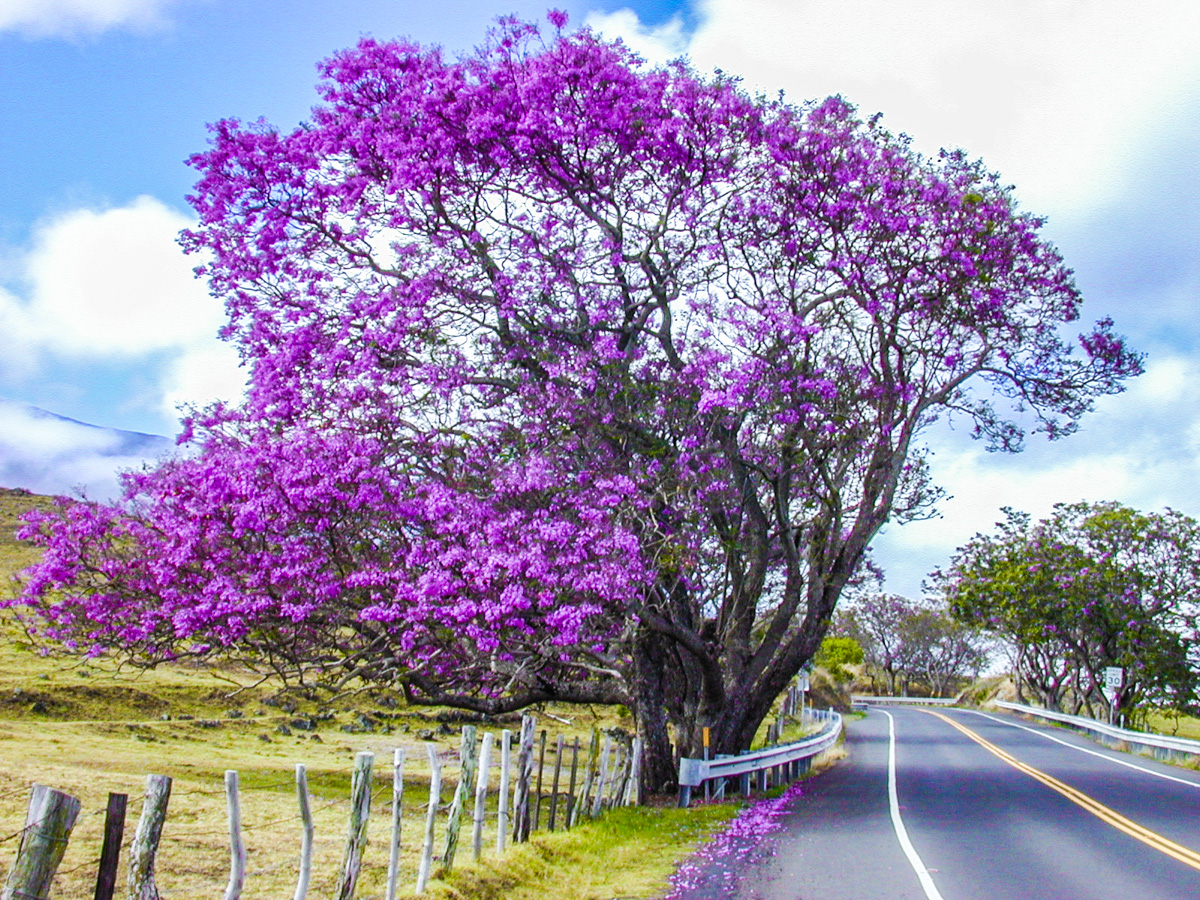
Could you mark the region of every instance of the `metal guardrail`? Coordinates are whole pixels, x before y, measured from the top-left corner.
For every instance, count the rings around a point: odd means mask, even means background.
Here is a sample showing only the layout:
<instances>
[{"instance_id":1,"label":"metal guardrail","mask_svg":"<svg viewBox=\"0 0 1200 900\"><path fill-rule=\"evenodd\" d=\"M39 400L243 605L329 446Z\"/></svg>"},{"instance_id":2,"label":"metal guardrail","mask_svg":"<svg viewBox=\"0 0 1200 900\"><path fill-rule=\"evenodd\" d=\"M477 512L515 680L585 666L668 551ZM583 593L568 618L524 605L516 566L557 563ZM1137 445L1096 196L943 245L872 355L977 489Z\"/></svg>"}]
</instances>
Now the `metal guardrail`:
<instances>
[{"instance_id":1,"label":"metal guardrail","mask_svg":"<svg viewBox=\"0 0 1200 900\"><path fill-rule=\"evenodd\" d=\"M719 779L720 791L724 789L726 779L740 776L742 792L749 795L751 774L759 773L761 782L771 770L780 770L776 783L796 778L811 765L811 759L834 746L842 731L843 723L840 713L827 710L810 710L805 716L826 721L826 725L817 733L797 742L778 745L739 755L720 755L713 759L681 758L679 762L679 806L686 807L690 802L692 789L702 786L706 781Z\"/></svg>"},{"instance_id":2,"label":"metal guardrail","mask_svg":"<svg viewBox=\"0 0 1200 900\"><path fill-rule=\"evenodd\" d=\"M959 701L955 698L939 698L905 697L866 695L852 695L852 705L922 705L945 706L954 705Z\"/></svg>"},{"instance_id":3,"label":"metal guardrail","mask_svg":"<svg viewBox=\"0 0 1200 900\"><path fill-rule=\"evenodd\" d=\"M1117 727L1092 719L995 699L992 704L1003 709L1066 725L1095 735L1104 743L1110 746L1119 745L1138 751L1147 751L1159 760L1187 762L1200 759L1200 741L1135 731Z\"/></svg>"}]
</instances>

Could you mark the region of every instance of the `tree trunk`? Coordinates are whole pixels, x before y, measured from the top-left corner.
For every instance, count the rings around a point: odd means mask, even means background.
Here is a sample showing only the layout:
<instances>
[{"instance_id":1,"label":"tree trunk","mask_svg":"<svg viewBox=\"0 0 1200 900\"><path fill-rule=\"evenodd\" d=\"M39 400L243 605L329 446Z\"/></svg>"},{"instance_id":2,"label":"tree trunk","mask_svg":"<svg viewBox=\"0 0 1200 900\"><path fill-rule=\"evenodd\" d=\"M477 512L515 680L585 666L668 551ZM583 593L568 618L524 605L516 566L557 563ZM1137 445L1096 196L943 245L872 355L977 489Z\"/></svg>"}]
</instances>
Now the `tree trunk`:
<instances>
[{"instance_id":1,"label":"tree trunk","mask_svg":"<svg viewBox=\"0 0 1200 900\"><path fill-rule=\"evenodd\" d=\"M643 793L661 793L673 790L677 777L677 765L670 741L666 711L666 699L663 683L666 647L663 638L643 628L633 642L633 663L630 689L632 710L635 717L637 733L642 740L643 748L639 771Z\"/></svg>"}]
</instances>

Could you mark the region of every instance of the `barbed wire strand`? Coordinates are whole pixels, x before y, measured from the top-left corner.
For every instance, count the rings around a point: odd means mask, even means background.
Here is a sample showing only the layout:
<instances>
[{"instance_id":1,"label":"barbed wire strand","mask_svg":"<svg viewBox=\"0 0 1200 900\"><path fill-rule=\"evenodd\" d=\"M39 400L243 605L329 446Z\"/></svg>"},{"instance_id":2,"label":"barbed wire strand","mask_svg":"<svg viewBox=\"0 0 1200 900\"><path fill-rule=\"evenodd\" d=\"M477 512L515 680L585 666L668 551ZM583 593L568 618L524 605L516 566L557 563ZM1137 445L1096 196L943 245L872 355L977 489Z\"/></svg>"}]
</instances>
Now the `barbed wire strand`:
<instances>
[{"instance_id":1,"label":"barbed wire strand","mask_svg":"<svg viewBox=\"0 0 1200 900\"><path fill-rule=\"evenodd\" d=\"M102 858L101 856L97 856L91 860L87 860L69 869L61 870L56 873L56 877L58 877L71 874L85 867L93 865L99 865Z\"/></svg>"}]
</instances>

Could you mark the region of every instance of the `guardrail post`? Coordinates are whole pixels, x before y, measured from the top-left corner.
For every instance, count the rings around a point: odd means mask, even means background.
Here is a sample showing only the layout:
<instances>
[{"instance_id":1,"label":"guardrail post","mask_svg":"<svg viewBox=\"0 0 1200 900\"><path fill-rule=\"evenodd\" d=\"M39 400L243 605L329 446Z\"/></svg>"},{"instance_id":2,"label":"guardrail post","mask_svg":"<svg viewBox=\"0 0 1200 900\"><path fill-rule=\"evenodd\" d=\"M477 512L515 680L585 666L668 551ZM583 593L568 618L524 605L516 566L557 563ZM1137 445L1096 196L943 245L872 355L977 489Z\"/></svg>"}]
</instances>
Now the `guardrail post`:
<instances>
[{"instance_id":1,"label":"guardrail post","mask_svg":"<svg viewBox=\"0 0 1200 900\"><path fill-rule=\"evenodd\" d=\"M717 778L717 783L713 793L713 798L719 802L724 800L725 793L729 779L726 777ZM733 758L731 754L717 754L715 758L718 760L730 758Z\"/></svg>"},{"instance_id":2,"label":"guardrail post","mask_svg":"<svg viewBox=\"0 0 1200 900\"><path fill-rule=\"evenodd\" d=\"M686 808L690 805L691 797L691 786L681 784L679 787L678 804L679 808Z\"/></svg>"},{"instance_id":3,"label":"guardrail post","mask_svg":"<svg viewBox=\"0 0 1200 900\"><path fill-rule=\"evenodd\" d=\"M679 788L679 808L685 808L690 805L693 787L700 785L704 781L706 761L705 760L682 757L679 762L679 774L678 778Z\"/></svg>"}]
</instances>

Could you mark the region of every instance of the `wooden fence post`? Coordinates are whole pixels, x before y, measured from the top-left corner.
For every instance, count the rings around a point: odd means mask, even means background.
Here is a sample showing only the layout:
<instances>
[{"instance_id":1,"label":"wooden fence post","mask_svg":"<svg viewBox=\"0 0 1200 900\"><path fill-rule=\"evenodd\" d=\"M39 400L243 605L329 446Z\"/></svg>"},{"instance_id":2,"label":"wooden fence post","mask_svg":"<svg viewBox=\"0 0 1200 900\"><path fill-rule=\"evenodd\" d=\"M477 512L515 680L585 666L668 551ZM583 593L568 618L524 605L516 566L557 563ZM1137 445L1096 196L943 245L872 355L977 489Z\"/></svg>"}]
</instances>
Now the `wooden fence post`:
<instances>
[{"instance_id":1,"label":"wooden fence post","mask_svg":"<svg viewBox=\"0 0 1200 900\"><path fill-rule=\"evenodd\" d=\"M393 755L393 787L391 837L385 900L395 900L398 884L401 838L401 823L403 796L403 775L405 752L404 748L395 748Z\"/></svg>"},{"instance_id":2,"label":"wooden fence post","mask_svg":"<svg viewBox=\"0 0 1200 900\"><path fill-rule=\"evenodd\" d=\"M374 754L368 751L363 751L356 754L351 784L351 805L348 822L346 845L334 895L337 900L352 900L361 870L362 855L366 845L372 787L372 774Z\"/></svg>"},{"instance_id":3,"label":"wooden fence post","mask_svg":"<svg viewBox=\"0 0 1200 900\"><path fill-rule=\"evenodd\" d=\"M518 759L518 777L514 792L513 817L514 821L513 838L515 843L526 843L530 837L531 819L530 795L533 760L534 737L536 726L536 718L531 715L524 715L522 719L521 738Z\"/></svg>"},{"instance_id":4,"label":"wooden fence post","mask_svg":"<svg viewBox=\"0 0 1200 900\"><path fill-rule=\"evenodd\" d=\"M416 893L420 894L424 893L431 871L432 865L436 816L440 802L442 774L442 764L437 752L436 744L425 743L431 769L431 777L423 843L417 878Z\"/></svg>"},{"instance_id":5,"label":"wooden fence post","mask_svg":"<svg viewBox=\"0 0 1200 900\"><path fill-rule=\"evenodd\" d=\"M477 748L477 731L475 725L463 725L460 746L460 775L451 806L446 835L446 846L443 858L443 863L446 869L452 869L457 851L462 817L467 804L473 798Z\"/></svg>"},{"instance_id":6,"label":"wooden fence post","mask_svg":"<svg viewBox=\"0 0 1200 900\"><path fill-rule=\"evenodd\" d=\"M301 846L298 877L294 900L306 900L311 879L314 833L314 826L305 765L298 763L295 767L296 790L302 827Z\"/></svg>"},{"instance_id":7,"label":"wooden fence post","mask_svg":"<svg viewBox=\"0 0 1200 900\"><path fill-rule=\"evenodd\" d=\"M625 805L641 805L642 799L640 782L643 747L643 741L636 736L632 741L631 752L631 765L629 783L625 799Z\"/></svg>"},{"instance_id":8,"label":"wooden fence post","mask_svg":"<svg viewBox=\"0 0 1200 900\"><path fill-rule=\"evenodd\" d=\"M155 882L154 863L166 816L170 795L172 780L169 776L151 774L147 776L145 796L141 813L130 850L128 872L129 900L160 900L160 895Z\"/></svg>"},{"instance_id":9,"label":"wooden fence post","mask_svg":"<svg viewBox=\"0 0 1200 900\"><path fill-rule=\"evenodd\" d=\"M490 776L491 750L495 735L488 731L483 737L480 754L473 822L472 843L474 860L478 862L482 854L482 843L483 827L485 822L486 802Z\"/></svg>"},{"instance_id":10,"label":"wooden fence post","mask_svg":"<svg viewBox=\"0 0 1200 900\"><path fill-rule=\"evenodd\" d=\"M230 840L230 878L222 900L239 900L244 886L247 856L245 844L242 839L239 782L237 770L226 770L224 777L229 822Z\"/></svg>"},{"instance_id":11,"label":"wooden fence post","mask_svg":"<svg viewBox=\"0 0 1200 900\"><path fill-rule=\"evenodd\" d=\"M543 797L543 792L545 757L547 738L547 731L542 728L539 739L538 761L536 783L536 798L533 803L532 825L531 830L535 832L540 828L540 816Z\"/></svg>"},{"instance_id":12,"label":"wooden fence post","mask_svg":"<svg viewBox=\"0 0 1200 900\"><path fill-rule=\"evenodd\" d=\"M599 729L593 726L589 747L582 793L573 810L570 822L572 826L576 824L581 813L586 814L589 810L589 797L595 775L595 766L599 751Z\"/></svg>"},{"instance_id":13,"label":"wooden fence post","mask_svg":"<svg viewBox=\"0 0 1200 900\"><path fill-rule=\"evenodd\" d=\"M80 808L80 800L65 793L40 784L34 784L27 810L26 822L15 860L0 895L5 900L21 900L46 897L55 873L63 857Z\"/></svg>"},{"instance_id":14,"label":"wooden fence post","mask_svg":"<svg viewBox=\"0 0 1200 900\"><path fill-rule=\"evenodd\" d=\"M559 801L559 790L564 744L564 737L561 732L557 736L555 755L555 765L553 777L548 826L548 830L552 832L555 830L557 809Z\"/></svg>"},{"instance_id":15,"label":"wooden fence post","mask_svg":"<svg viewBox=\"0 0 1200 900\"><path fill-rule=\"evenodd\" d=\"M505 849L507 834L509 789L510 783L511 757L511 744L512 732L505 728L501 733L501 762L497 821L497 841L496 848L497 854L502 854Z\"/></svg>"},{"instance_id":16,"label":"wooden fence post","mask_svg":"<svg viewBox=\"0 0 1200 900\"><path fill-rule=\"evenodd\" d=\"M601 757L599 779L596 789L591 811L591 818L598 817L603 807L604 792L609 773L609 759L612 743L611 735L605 734L603 750Z\"/></svg>"},{"instance_id":17,"label":"wooden fence post","mask_svg":"<svg viewBox=\"0 0 1200 900\"><path fill-rule=\"evenodd\" d=\"M618 807L624 804L631 759L631 747L627 738L623 735L618 745L620 752L620 762L617 775L614 781L614 789L611 795L610 808Z\"/></svg>"},{"instance_id":18,"label":"wooden fence post","mask_svg":"<svg viewBox=\"0 0 1200 900\"><path fill-rule=\"evenodd\" d=\"M128 796L125 794L109 792L104 829L104 836L94 896L94 900L112 900L114 894L121 846L123 838Z\"/></svg>"},{"instance_id":19,"label":"wooden fence post","mask_svg":"<svg viewBox=\"0 0 1200 900\"><path fill-rule=\"evenodd\" d=\"M578 805L575 794L577 781L578 760L580 747L580 739L576 735L572 747L572 758L566 808L564 812L564 819L565 827L568 831L575 824L576 812Z\"/></svg>"}]
</instances>

